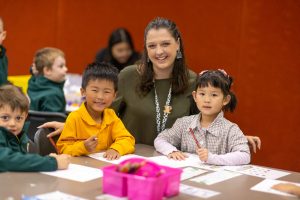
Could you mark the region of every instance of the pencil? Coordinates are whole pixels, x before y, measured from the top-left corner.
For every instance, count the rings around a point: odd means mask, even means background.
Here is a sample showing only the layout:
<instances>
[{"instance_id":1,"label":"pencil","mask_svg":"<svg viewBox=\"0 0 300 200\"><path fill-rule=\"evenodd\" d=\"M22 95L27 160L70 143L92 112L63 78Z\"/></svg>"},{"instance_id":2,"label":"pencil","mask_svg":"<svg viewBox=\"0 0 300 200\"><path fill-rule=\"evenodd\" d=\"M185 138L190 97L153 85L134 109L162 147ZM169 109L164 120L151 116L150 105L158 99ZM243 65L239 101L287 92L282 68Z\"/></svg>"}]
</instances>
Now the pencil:
<instances>
[{"instance_id":1,"label":"pencil","mask_svg":"<svg viewBox=\"0 0 300 200\"><path fill-rule=\"evenodd\" d=\"M190 129L189 127L189 130L198 148L200 149L201 147L198 141L195 136L194 132L191 127Z\"/></svg>"},{"instance_id":2,"label":"pencil","mask_svg":"<svg viewBox=\"0 0 300 200\"><path fill-rule=\"evenodd\" d=\"M50 137L48 138L50 142L55 149L57 154L58 154L58 150L56 145L52 137Z\"/></svg>"},{"instance_id":3,"label":"pencil","mask_svg":"<svg viewBox=\"0 0 300 200\"><path fill-rule=\"evenodd\" d=\"M64 138L59 141L83 141L88 139L86 138Z\"/></svg>"}]
</instances>

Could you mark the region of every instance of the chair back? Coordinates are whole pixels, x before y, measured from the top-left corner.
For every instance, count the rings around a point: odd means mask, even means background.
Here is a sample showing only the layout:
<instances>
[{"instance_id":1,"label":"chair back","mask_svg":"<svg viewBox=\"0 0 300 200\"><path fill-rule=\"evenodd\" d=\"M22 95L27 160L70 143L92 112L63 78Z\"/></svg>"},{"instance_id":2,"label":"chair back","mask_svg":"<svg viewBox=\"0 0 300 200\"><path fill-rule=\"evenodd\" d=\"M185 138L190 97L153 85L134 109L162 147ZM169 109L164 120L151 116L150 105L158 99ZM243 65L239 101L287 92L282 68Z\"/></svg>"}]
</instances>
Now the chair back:
<instances>
[{"instance_id":1,"label":"chair back","mask_svg":"<svg viewBox=\"0 0 300 200\"><path fill-rule=\"evenodd\" d=\"M61 122L65 122L67 115L62 113L56 112L51 112L37 111L29 110L28 116L26 120L30 122L29 128L27 132L27 134L30 140L33 141L34 141L34 136L38 129L37 127L47 122L56 121Z\"/></svg>"},{"instance_id":2,"label":"chair back","mask_svg":"<svg viewBox=\"0 0 300 200\"><path fill-rule=\"evenodd\" d=\"M48 138L47 135L54 130L47 128L41 128L35 133L34 138L34 142L36 146L37 153L43 156L48 155L51 153L58 153L56 147L56 141L58 140L59 136L55 136L51 138Z\"/></svg>"}]
</instances>

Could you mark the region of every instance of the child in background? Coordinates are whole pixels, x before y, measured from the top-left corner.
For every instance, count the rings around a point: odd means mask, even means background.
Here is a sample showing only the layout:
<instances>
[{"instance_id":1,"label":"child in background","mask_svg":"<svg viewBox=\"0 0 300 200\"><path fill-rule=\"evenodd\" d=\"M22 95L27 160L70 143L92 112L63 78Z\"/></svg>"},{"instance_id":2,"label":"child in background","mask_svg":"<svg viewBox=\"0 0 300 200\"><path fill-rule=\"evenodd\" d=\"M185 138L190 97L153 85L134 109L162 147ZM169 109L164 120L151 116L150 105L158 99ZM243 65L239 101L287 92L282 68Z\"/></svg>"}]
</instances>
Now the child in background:
<instances>
[{"instance_id":1,"label":"child in background","mask_svg":"<svg viewBox=\"0 0 300 200\"><path fill-rule=\"evenodd\" d=\"M29 140L25 132L26 126L23 126L28 113L29 103L27 98L20 90L20 89L12 85L5 85L0 87L0 157L0 172L9 171L26 171L30 172L37 171L54 171L58 169L66 169L69 164L70 155L61 155L51 154L48 156L43 157L37 154L28 154L28 142Z\"/></svg>"},{"instance_id":2,"label":"child in background","mask_svg":"<svg viewBox=\"0 0 300 200\"><path fill-rule=\"evenodd\" d=\"M30 110L43 111L54 112L58 112L65 113L66 102L63 89L65 81L67 69L66 64L64 53L60 50L56 48L44 48L37 51L34 58L34 65L37 72L37 75L32 75L28 83L28 90L27 92L31 100L30 105Z\"/></svg>"},{"instance_id":3,"label":"child in background","mask_svg":"<svg viewBox=\"0 0 300 200\"><path fill-rule=\"evenodd\" d=\"M192 94L195 101L200 112L199 114L184 117L177 119L173 127L162 132L158 135L154 142L156 150L172 159L179 160L183 160L187 156L182 152L197 153L199 156L200 160L208 164L221 165L237 165L248 164L250 161L250 151L247 144L247 140L237 125L229 121L223 117L223 110L225 111L230 110L231 112L235 109L237 101L235 96L230 89L232 84L232 78L228 76L224 70L210 70L208 71L204 71L199 74L196 85L196 89Z\"/></svg>"},{"instance_id":4,"label":"child in background","mask_svg":"<svg viewBox=\"0 0 300 200\"><path fill-rule=\"evenodd\" d=\"M113 110L108 108L116 96L118 81L118 69L106 63L95 63L89 64L83 73L81 93L85 100L78 110L70 113L67 119L61 135L57 143L57 147L61 153L65 153L74 156L86 155L92 153L98 152L102 150L106 150L104 156L109 160L117 159L122 155L134 152L135 139L127 130L120 119L117 116Z\"/></svg>"},{"instance_id":5,"label":"child in background","mask_svg":"<svg viewBox=\"0 0 300 200\"><path fill-rule=\"evenodd\" d=\"M97 54L95 60L97 62L107 62L113 65L118 68L119 72L120 71L127 66L135 64L140 58L140 54L135 50L131 35L130 34L125 28L118 28L112 32L109 38L108 45L106 48L100 50Z\"/></svg>"},{"instance_id":6,"label":"child in background","mask_svg":"<svg viewBox=\"0 0 300 200\"><path fill-rule=\"evenodd\" d=\"M3 41L5 40L6 36L6 31L4 29L4 23L1 17L0 18L0 86L8 82L7 80L8 72L8 60L6 54L6 50L3 45Z\"/></svg>"}]
</instances>

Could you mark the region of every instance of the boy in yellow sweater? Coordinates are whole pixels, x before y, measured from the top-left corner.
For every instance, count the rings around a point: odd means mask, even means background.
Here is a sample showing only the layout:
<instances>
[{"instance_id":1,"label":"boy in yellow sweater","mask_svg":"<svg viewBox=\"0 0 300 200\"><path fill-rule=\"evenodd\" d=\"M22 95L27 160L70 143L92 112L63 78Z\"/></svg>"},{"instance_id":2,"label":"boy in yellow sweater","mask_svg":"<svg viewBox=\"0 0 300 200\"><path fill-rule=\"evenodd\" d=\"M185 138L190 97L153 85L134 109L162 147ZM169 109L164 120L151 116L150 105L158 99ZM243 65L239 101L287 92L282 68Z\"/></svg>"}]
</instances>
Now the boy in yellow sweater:
<instances>
[{"instance_id":1,"label":"boy in yellow sweater","mask_svg":"<svg viewBox=\"0 0 300 200\"><path fill-rule=\"evenodd\" d=\"M83 74L81 93L85 100L77 111L70 113L67 119L63 130L57 144L60 153L69 154L73 156L87 155L88 154L98 152L102 150L106 150L104 156L109 160L117 159L123 155L134 152L135 139L128 131L120 119L118 118L113 109L108 108L116 97L118 82L118 69L106 63L93 63L88 65Z\"/></svg>"}]
</instances>

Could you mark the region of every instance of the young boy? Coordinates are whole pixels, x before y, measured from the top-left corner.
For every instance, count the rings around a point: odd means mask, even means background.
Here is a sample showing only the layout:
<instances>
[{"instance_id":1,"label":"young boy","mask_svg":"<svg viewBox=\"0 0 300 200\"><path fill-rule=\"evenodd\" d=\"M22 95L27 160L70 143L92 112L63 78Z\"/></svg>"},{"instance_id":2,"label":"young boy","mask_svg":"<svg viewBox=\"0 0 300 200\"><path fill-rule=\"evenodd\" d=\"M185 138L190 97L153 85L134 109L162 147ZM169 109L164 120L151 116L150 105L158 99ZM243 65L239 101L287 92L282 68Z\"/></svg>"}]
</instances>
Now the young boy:
<instances>
[{"instance_id":1,"label":"young boy","mask_svg":"<svg viewBox=\"0 0 300 200\"><path fill-rule=\"evenodd\" d=\"M6 50L2 44L6 37L6 31L4 29L4 24L2 19L0 16L0 86L6 83L7 83L8 69L8 60L6 54Z\"/></svg>"},{"instance_id":2,"label":"young boy","mask_svg":"<svg viewBox=\"0 0 300 200\"><path fill-rule=\"evenodd\" d=\"M61 155L51 154L48 156L43 157L37 154L31 154L27 153L28 143L28 139L25 132L25 128L24 123L28 113L29 103L27 97L16 87L12 85L5 85L0 87L0 157L0 172L9 171L26 171L30 172L37 171L54 171L58 169L67 169L69 162L69 155Z\"/></svg>"},{"instance_id":3,"label":"young boy","mask_svg":"<svg viewBox=\"0 0 300 200\"><path fill-rule=\"evenodd\" d=\"M30 106L30 110L42 111L55 112L65 112L66 102L63 89L64 84L67 70L65 58L64 54L61 50L54 48L44 48L37 51L34 58L34 64L37 71L37 75L32 75L28 83L28 90L27 92L29 96L31 101Z\"/></svg>"},{"instance_id":4,"label":"young boy","mask_svg":"<svg viewBox=\"0 0 300 200\"><path fill-rule=\"evenodd\" d=\"M118 81L118 69L106 63L93 63L88 65L83 74L81 93L85 100L77 111L70 113L67 119L62 133L57 143L57 146L60 152L76 156L85 155L103 150L107 150L104 156L109 160L117 159L122 155L134 152L135 139L127 130L120 119L117 116L113 110L108 108L116 96Z\"/></svg>"}]
</instances>

